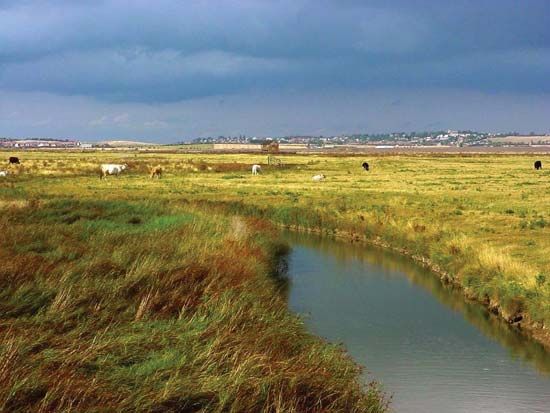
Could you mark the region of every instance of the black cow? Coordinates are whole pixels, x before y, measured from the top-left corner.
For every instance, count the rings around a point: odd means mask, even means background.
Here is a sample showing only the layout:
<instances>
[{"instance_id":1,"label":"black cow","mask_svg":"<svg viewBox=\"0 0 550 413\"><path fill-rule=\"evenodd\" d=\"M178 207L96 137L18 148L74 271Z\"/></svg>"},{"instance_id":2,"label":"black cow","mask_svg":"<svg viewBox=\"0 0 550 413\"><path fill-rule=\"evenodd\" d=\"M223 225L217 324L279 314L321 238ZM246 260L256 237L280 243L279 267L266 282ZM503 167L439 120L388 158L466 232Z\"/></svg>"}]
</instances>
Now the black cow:
<instances>
[{"instance_id":1,"label":"black cow","mask_svg":"<svg viewBox=\"0 0 550 413\"><path fill-rule=\"evenodd\" d=\"M365 161L362 165L362 167L363 167L365 171L369 171L369 164L366 162Z\"/></svg>"},{"instance_id":2,"label":"black cow","mask_svg":"<svg viewBox=\"0 0 550 413\"><path fill-rule=\"evenodd\" d=\"M536 160L534 164L534 168L537 170L542 169L542 162L540 160Z\"/></svg>"},{"instance_id":3,"label":"black cow","mask_svg":"<svg viewBox=\"0 0 550 413\"><path fill-rule=\"evenodd\" d=\"M14 156L10 157L9 158L9 164L20 164L20 161L18 157L12 157Z\"/></svg>"}]
</instances>

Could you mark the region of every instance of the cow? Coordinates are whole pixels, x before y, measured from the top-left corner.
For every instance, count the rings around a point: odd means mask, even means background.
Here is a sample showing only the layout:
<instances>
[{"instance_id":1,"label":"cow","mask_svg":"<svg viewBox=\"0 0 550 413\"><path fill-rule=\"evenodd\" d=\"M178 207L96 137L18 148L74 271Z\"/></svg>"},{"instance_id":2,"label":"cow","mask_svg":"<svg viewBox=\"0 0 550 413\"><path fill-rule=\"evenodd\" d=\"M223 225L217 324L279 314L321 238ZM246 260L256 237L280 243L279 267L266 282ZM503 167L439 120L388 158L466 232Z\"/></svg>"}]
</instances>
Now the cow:
<instances>
[{"instance_id":1,"label":"cow","mask_svg":"<svg viewBox=\"0 0 550 413\"><path fill-rule=\"evenodd\" d=\"M369 171L369 164L367 162L363 162L362 166L365 171Z\"/></svg>"},{"instance_id":2,"label":"cow","mask_svg":"<svg viewBox=\"0 0 550 413\"><path fill-rule=\"evenodd\" d=\"M9 159L9 164L20 164L20 162L19 158L14 156L10 156Z\"/></svg>"},{"instance_id":3,"label":"cow","mask_svg":"<svg viewBox=\"0 0 550 413\"><path fill-rule=\"evenodd\" d=\"M313 176L312 179L314 182L319 182L325 180L326 176L323 174L320 174Z\"/></svg>"},{"instance_id":4,"label":"cow","mask_svg":"<svg viewBox=\"0 0 550 413\"><path fill-rule=\"evenodd\" d=\"M151 173L150 175L151 179L155 178L155 177L159 179L161 178L162 174L163 171L161 166L159 165L158 165L151 168Z\"/></svg>"},{"instance_id":5,"label":"cow","mask_svg":"<svg viewBox=\"0 0 550 413\"><path fill-rule=\"evenodd\" d=\"M536 160L534 164L534 168L537 170L542 169L542 162L540 160Z\"/></svg>"},{"instance_id":6,"label":"cow","mask_svg":"<svg viewBox=\"0 0 550 413\"><path fill-rule=\"evenodd\" d=\"M127 164L102 164L101 167L101 172L100 179L106 178L108 174L109 175L115 175L117 176L123 171L127 168Z\"/></svg>"},{"instance_id":7,"label":"cow","mask_svg":"<svg viewBox=\"0 0 550 413\"><path fill-rule=\"evenodd\" d=\"M252 165L252 174L254 175L258 175L261 171L261 166L257 164L253 164L255 165Z\"/></svg>"},{"instance_id":8,"label":"cow","mask_svg":"<svg viewBox=\"0 0 550 413\"><path fill-rule=\"evenodd\" d=\"M0 172L0 177L7 177L9 173L8 171L3 170L1 171Z\"/></svg>"}]
</instances>

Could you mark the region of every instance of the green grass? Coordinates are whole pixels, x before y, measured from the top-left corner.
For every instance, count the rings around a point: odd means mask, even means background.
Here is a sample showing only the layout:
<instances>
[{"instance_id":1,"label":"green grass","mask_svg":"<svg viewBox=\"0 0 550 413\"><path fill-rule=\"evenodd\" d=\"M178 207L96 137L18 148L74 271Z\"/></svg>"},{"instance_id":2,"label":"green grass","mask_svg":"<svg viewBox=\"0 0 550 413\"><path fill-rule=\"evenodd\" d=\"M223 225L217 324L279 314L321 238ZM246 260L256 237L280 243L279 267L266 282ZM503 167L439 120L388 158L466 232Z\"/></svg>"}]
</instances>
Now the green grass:
<instances>
[{"instance_id":1,"label":"green grass","mask_svg":"<svg viewBox=\"0 0 550 413\"><path fill-rule=\"evenodd\" d=\"M26 314L20 317L52 317L50 308L66 308L75 320L86 320L92 313L87 303L110 303L104 310L116 326L121 313L129 320L121 325L120 340L129 340L140 324L167 312L170 323L185 322L172 307L153 306L157 292L183 268L194 269L188 277L197 277L197 262L218 280L220 271L245 273L262 287L240 284L206 289L181 290L193 297L184 302L167 293L166 301L193 307L191 331L199 326L225 326L231 321L246 340L219 341L213 337L224 333L204 327L199 339L174 337L196 345L195 359L180 370L173 367L183 351L177 343L171 351L144 343L153 352L130 367L123 364L115 368L111 357L131 358L130 354L112 355L126 346L125 341L96 354L90 371L97 372L98 387L108 389L158 366L160 381L146 382L147 390L121 386L121 395L110 406L140 406L168 410L177 391L160 392L153 386L183 380L185 385L174 384L179 390L200 382L189 394L204 404L209 399L217 409L246 411L251 401L266 410L299 410L313 401L296 390L305 389L325 401L319 410L365 410L369 404L378 410L374 389L360 397L355 368L339 351L304 334L301 324L288 315L276 293L277 283L268 277L273 238L257 235L248 245L256 252L240 251L235 243L224 244L228 234L239 233L233 216L253 217L288 226L344 236L385 245L428 261L448 280L462 287L463 294L480 301L512 323L518 321L541 342L549 346L550 304L550 170L533 171L533 156L520 155L446 156L438 155L380 156L374 157L282 156L284 168L268 167L264 155L218 155L134 153L20 152L24 170L0 183L0 208L13 214L4 226L12 247L1 260L8 263L4 279L38 276L39 283L22 282L9 310ZM298 362L268 363L267 371L257 368L266 365L261 353L272 349L262 341L269 336L282 340L276 354L300 358ZM301 372L289 372L290 365L316 372L315 362L331 365L321 383L302 384ZM101 181L96 170L101 162L126 162L130 167L127 174ZM148 166L159 164L166 170L161 180L148 179ZM238 349L250 340L249 350L259 365L242 358ZM252 176L248 170L253 163L262 164L262 175ZM117 330L113 327L101 334L116 342ZM314 184L310 177L324 172L327 181ZM367 173L359 165L367 159L372 170ZM117 372L116 378L105 380L104 371ZM287 339L300 331L300 344ZM140 291L137 295L125 299L124 291ZM290 326L271 328L280 322L282 316ZM233 381L245 392L237 396ZM548 156L535 156L550 165ZM74 283L74 288L60 288L68 282ZM188 366L204 366L195 373ZM138 394L151 402L131 398ZM268 308L258 308L258 303L269 303ZM211 360L201 353L218 355ZM265 312L274 311L275 315L265 318ZM218 356L222 348L228 360ZM13 343L19 335L13 330ZM75 298L78 289L82 301ZM45 350L52 350L49 340Z\"/></svg>"},{"instance_id":2,"label":"green grass","mask_svg":"<svg viewBox=\"0 0 550 413\"><path fill-rule=\"evenodd\" d=\"M284 281L273 269L287 247L278 243L275 231L264 222L201 211L175 202L75 197L73 192L65 197L48 196L42 201L5 203L0 220L0 334L0 411L236 411L296 411L383 411L385 402L374 384L365 388L359 381L359 369L342 350L306 333L302 321L289 313L279 287Z\"/></svg>"}]
</instances>

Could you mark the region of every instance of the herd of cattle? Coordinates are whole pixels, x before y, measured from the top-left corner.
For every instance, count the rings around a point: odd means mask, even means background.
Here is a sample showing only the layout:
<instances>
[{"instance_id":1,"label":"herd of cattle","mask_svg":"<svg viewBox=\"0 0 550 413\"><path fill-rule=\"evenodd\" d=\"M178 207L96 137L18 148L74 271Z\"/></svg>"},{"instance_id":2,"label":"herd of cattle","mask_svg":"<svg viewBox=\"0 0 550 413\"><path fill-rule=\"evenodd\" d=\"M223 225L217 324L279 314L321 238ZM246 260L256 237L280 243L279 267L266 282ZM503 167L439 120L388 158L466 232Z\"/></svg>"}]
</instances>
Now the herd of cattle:
<instances>
[{"instance_id":1,"label":"herd of cattle","mask_svg":"<svg viewBox=\"0 0 550 413\"><path fill-rule=\"evenodd\" d=\"M129 167L127 164L100 164L100 179L104 179L109 175L113 175L117 176ZM150 168L150 174L151 178L161 178L163 170L161 166L159 165ZM18 157L13 157L9 157L8 163L16 165L22 164L21 163ZM0 170L0 177L7 177L9 174L9 170Z\"/></svg>"},{"instance_id":2,"label":"herd of cattle","mask_svg":"<svg viewBox=\"0 0 550 413\"><path fill-rule=\"evenodd\" d=\"M257 175L261 173L261 165L257 164L253 164L252 167L251 172L252 170L252 175ZM312 180L315 182L325 181L326 177L324 174L313 175ZM362 166L365 171L369 171L369 165L367 162L363 162Z\"/></svg>"},{"instance_id":3,"label":"herd of cattle","mask_svg":"<svg viewBox=\"0 0 550 413\"><path fill-rule=\"evenodd\" d=\"M110 175L118 176L129 167L127 164L100 164L100 179L103 179ZM150 168L150 177L160 179L163 172L161 165L158 165ZM253 164L251 170L253 175L257 175L261 173L261 165ZM327 177L323 174L313 175L312 180L316 182L324 181ZM10 156L8 161L10 165L13 164L17 165L21 163L18 157ZM534 162L534 168L538 170L542 169L542 162L538 160ZM0 170L0 177L7 177L9 174L9 170ZM361 166L365 171L369 171L369 165L367 162L363 162Z\"/></svg>"},{"instance_id":4,"label":"herd of cattle","mask_svg":"<svg viewBox=\"0 0 550 413\"><path fill-rule=\"evenodd\" d=\"M128 168L127 164L103 164L100 166L101 172L100 179L103 179L107 177L107 175L113 175L117 176ZM162 175L163 171L162 167L159 164L150 168L150 177L160 179Z\"/></svg>"}]
</instances>

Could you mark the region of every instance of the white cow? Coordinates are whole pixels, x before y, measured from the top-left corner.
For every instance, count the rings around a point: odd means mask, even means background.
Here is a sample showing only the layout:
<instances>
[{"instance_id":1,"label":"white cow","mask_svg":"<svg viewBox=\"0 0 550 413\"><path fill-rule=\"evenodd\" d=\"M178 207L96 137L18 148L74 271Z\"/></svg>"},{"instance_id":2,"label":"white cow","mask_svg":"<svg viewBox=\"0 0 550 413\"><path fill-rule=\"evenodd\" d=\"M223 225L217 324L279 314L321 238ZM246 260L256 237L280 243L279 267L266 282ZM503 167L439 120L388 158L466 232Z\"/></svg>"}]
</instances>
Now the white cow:
<instances>
[{"instance_id":1,"label":"white cow","mask_svg":"<svg viewBox=\"0 0 550 413\"><path fill-rule=\"evenodd\" d=\"M107 175L118 175L127 168L127 164L102 164L101 167L101 174L100 178L102 179L107 177Z\"/></svg>"},{"instance_id":2,"label":"white cow","mask_svg":"<svg viewBox=\"0 0 550 413\"><path fill-rule=\"evenodd\" d=\"M325 178L326 178L324 174L319 174L314 176L313 175L312 180L315 182L319 182L325 180Z\"/></svg>"},{"instance_id":3,"label":"white cow","mask_svg":"<svg viewBox=\"0 0 550 413\"><path fill-rule=\"evenodd\" d=\"M252 165L252 174L254 175L258 175L261 171L261 166L256 164Z\"/></svg>"},{"instance_id":4,"label":"white cow","mask_svg":"<svg viewBox=\"0 0 550 413\"><path fill-rule=\"evenodd\" d=\"M10 172L6 171L2 170L4 171L0 171L0 177L7 177L9 173Z\"/></svg>"}]
</instances>

